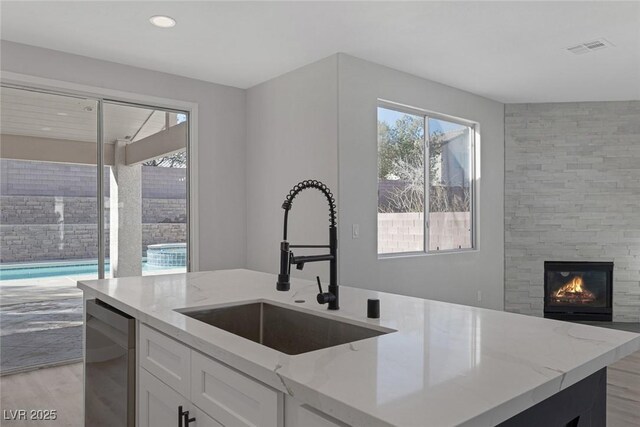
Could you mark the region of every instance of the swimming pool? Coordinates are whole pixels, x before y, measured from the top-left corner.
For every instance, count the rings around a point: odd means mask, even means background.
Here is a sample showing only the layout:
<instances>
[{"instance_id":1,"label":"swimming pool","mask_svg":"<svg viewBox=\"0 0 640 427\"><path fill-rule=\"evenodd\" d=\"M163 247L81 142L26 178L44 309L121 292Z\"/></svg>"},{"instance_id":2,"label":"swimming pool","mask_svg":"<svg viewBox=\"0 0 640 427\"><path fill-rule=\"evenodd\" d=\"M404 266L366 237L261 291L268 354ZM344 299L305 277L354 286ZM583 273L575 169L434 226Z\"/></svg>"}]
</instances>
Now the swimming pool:
<instances>
[{"instance_id":1,"label":"swimming pool","mask_svg":"<svg viewBox=\"0 0 640 427\"><path fill-rule=\"evenodd\" d=\"M63 276L90 275L92 274L97 276L98 268L97 260L80 261L71 261L44 263L38 263L16 264L0 266L0 280L9 280ZM159 267L147 265L146 259L142 260L142 271L145 272L163 270L177 268L174 266L161 266ZM108 274L110 266L108 262L105 265L105 274Z\"/></svg>"},{"instance_id":2,"label":"swimming pool","mask_svg":"<svg viewBox=\"0 0 640 427\"><path fill-rule=\"evenodd\" d=\"M156 267L174 268L186 266L187 250L186 243L165 243L163 244L157 244L149 245L147 249L147 263L149 267Z\"/></svg>"}]
</instances>

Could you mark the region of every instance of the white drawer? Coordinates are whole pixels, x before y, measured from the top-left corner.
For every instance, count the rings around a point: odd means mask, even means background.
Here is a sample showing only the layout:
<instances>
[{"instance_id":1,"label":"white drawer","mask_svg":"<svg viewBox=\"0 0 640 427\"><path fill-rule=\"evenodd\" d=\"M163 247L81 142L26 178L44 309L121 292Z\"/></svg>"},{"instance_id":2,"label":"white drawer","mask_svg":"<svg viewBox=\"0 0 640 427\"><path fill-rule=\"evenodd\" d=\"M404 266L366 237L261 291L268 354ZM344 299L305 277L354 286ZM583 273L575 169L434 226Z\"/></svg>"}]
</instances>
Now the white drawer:
<instances>
[{"instance_id":1,"label":"white drawer","mask_svg":"<svg viewBox=\"0 0 640 427\"><path fill-rule=\"evenodd\" d=\"M190 360L191 352L190 348L179 342L143 324L140 324L140 331L139 354L140 365L146 369L162 381L186 397L189 397L190 387Z\"/></svg>"},{"instance_id":2,"label":"white drawer","mask_svg":"<svg viewBox=\"0 0 640 427\"><path fill-rule=\"evenodd\" d=\"M192 354L191 389L191 399L193 403L217 421L226 427L283 427L283 394L197 352L193 350Z\"/></svg>"},{"instance_id":3,"label":"white drawer","mask_svg":"<svg viewBox=\"0 0 640 427\"><path fill-rule=\"evenodd\" d=\"M286 396L285 405L285 427L348 427L348 425L344 423L305 405L302 405L291 397Z\"/></svg>"}]
</instances>

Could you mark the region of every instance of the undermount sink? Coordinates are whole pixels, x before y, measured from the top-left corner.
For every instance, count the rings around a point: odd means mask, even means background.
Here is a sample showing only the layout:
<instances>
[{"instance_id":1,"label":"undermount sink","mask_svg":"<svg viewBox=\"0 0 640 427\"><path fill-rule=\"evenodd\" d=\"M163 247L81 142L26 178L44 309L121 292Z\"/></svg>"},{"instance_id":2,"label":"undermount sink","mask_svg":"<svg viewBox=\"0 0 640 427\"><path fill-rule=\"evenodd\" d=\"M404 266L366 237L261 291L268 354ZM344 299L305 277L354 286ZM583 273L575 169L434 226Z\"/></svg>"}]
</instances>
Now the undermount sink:
<instances>
[{"instance_id":1,"label":"undermount sink","mask_svg":"<svg viewBox=\"0 0 640 427\"><path fill-rule=\"evenodd\" d=\"M263 302L254 302L217 308L176 310L187 316L289 355L295 355L357 341L386 334L394 330L381 330L357 325Z\"/></svg>"}]
</instances>

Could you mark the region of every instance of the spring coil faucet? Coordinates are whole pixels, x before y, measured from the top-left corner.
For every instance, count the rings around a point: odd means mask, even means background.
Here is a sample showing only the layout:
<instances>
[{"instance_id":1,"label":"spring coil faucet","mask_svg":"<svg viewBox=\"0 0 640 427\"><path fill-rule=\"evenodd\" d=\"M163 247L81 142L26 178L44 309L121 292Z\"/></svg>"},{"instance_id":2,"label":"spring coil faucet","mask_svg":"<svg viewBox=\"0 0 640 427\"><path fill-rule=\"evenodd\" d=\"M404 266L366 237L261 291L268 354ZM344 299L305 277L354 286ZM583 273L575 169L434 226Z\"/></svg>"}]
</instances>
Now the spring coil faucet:
<instances>
[{"instance_id":1,"label":"spring coil faucet","mask_svg":"<svg viewBox=\"0 0 640 427\"><path fill-rule=\"evenodd\" d=\"M329 188L321 182L316 180L304 180L294 186L286 197L282 205L284 211L283 240L280 245L281 256L280 269L276 286L278 291L288 291L290 287L290 271L291 265L296 265L297 270L302 270L305 263L324 261L329 261L330 267L330 274L328 292L323 291L318 277L319 292L317 296L318 304L328 304L328 309L333 310L339 309L339 292L337 280L337 236L336 205L334 197ZM293 245L288 242L288 214L292 207L292 202L300 192L310 188L314 188L322 192L328 201L329 209L329 245ZM291 248L329 248L329 254L304 256L294 256Z\"/></svg>"}]
</instances>

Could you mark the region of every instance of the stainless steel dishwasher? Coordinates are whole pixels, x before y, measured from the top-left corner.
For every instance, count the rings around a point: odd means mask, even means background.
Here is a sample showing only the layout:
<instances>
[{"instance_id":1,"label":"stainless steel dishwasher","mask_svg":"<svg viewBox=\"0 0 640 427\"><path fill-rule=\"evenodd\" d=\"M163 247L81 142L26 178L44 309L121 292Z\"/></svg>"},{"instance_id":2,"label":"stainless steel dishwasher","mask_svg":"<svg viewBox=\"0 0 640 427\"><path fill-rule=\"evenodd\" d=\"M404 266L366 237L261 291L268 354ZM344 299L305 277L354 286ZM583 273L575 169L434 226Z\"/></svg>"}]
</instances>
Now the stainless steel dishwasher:
<instances>
[{"instance_id":1,"label":"stainless steel dishwasher","mask_svg":"<svg viewBox=\"0 0 640 427\"><path fill-rule=\"evenodd\" d=\"M99 300L86 300L85 379L85 427L92 427L135 427L135 370L136 366L135 347L135 319Z\"/></svg>"}]
</instances>

